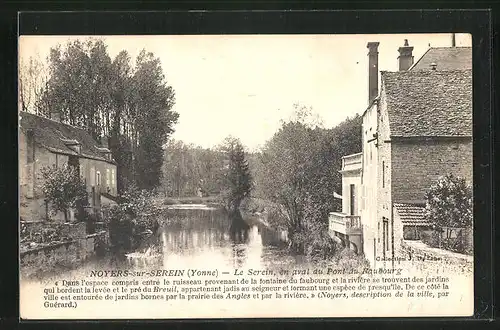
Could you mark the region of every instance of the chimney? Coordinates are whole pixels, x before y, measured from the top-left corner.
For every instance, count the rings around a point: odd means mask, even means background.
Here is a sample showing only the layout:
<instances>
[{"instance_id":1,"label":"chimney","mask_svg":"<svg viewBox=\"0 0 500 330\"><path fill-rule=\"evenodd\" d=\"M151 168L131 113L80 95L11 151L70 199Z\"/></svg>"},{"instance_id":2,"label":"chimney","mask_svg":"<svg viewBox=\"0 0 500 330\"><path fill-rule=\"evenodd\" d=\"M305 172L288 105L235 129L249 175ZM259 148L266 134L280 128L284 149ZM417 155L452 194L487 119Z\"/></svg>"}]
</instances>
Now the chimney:
<instances>
[{"instance_id":1,"label":"chimney","mask_svg":"<svg viewBox=\"0 0 500 330\"><path fill-rule=\"evenodd\" d=\"M398 51L400 55L398 56L399 66L399 71L406 71L412 66L414 61L414 57L412 56L413 46L409 46L408 41L406 38L404 41L404 45L403 47L399 47Z\"/></svg>"},{"instance_id":2,"label":"chimney","mask_svg":"<svg viewBox=\"0 0 500 330\"><path fill-rule=\"evenodd\" d=\"M59 111L55 110L51 110L50 115L50 119L55 120L53 121L61 122L61 116Z\"/></svg>"},{"instance_id":3,"label":"chimney","mask_svg":"<svg viewBox=\"0 0 500 330\"><path fill-rule=\"evenodd\" d=\"M369 50L368 55L369 59L368 78L369 82L368 83L369 94L368 101L369 105L378 95L378 50L379 42L368 42L367 47Z\"/></svg>"}]
</instances>

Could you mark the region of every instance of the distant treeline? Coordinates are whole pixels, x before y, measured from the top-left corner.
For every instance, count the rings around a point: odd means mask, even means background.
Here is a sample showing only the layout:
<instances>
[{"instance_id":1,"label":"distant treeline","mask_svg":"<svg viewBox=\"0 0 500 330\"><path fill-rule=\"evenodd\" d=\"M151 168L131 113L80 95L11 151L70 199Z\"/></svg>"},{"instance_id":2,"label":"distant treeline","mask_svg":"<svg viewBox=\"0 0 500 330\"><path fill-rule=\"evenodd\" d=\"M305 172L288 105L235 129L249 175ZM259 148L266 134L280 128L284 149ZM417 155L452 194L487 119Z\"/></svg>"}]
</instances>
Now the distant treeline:
<instances>
[{"instance_id":1,"label":"distant treeline","mask_svg":"<svg viewBox=\"0 0 500 330\"><path fill-rule=\"evenodd\" d=\"M204 196L211 196L218 195L223 189L223 184L222 177L226 156L221 150L209 149L202 148L191 144L186 144L181 141L172 140L166 146L164 150L164 158L162 170L163 176L161 188L168 197L186 197L197 196L201 194Z\"/></svg>"}]
</instances>

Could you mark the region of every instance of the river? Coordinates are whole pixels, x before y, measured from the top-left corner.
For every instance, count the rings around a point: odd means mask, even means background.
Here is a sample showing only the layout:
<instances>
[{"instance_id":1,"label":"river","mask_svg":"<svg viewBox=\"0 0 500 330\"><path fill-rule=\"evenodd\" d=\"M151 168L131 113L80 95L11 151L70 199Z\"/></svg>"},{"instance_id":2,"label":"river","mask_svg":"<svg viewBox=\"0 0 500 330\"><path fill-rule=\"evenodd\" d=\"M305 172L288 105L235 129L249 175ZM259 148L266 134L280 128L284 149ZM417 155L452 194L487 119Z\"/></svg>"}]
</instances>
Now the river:
<instances>
[{"instance_id":1,"label":"river","mask_svg":"<svg viewBox=\"0 0 500 330\"><path fill-rule=\"evenodd\" d=\"M212 269L298 267L306 265L301 256L292 256L285 248L286 243L278 233L269 229L254 217L241 215L241 213L229 214L225 210L198 205L174 205L164 210L162 215L163 225L138 253L129 254L129 263L135 267L161 267L170 269L201 268L208 267Z\"/></svg>"}]
</instances>

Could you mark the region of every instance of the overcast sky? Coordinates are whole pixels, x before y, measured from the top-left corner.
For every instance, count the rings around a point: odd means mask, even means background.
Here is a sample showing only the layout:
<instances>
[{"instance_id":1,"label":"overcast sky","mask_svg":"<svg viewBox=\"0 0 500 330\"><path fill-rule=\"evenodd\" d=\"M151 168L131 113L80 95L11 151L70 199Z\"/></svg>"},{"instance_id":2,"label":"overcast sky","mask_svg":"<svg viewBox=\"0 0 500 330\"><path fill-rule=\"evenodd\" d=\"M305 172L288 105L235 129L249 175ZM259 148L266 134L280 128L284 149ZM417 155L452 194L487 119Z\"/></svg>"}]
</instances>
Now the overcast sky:
<instances>
[{"instance_id":1,"label":"overcast sky","mask_svg":"<svg viewBox=\"0 0 500 330\"><path fill-rule=\"evenodd\" d=\"M280 119L290 118L294 102L310 107L322 118L325 127L333 127L347 117L363 112L367 104L367 41L379 41L379 70L397 71L398 47L402 46L406 37L414 48L413 54L416 62L429 47L451 46L451 34L394 34L390 35L273 35L161 36L101 36L107 45L110 56L114 57L122 50L127 50L134 59L143 48L160 58L168 84L174 88L176 95L175 109L180 115L173 138L205 147L211 147L219 143L228 135L239 137L246 146L252 149L261 145L279 129ZM50 48L84 36L24 36L20 38L19 53L24 58L37 54L45 60ZM456 34L456 46L471 46L470 35Z\"/></svg>"}]
</instances>

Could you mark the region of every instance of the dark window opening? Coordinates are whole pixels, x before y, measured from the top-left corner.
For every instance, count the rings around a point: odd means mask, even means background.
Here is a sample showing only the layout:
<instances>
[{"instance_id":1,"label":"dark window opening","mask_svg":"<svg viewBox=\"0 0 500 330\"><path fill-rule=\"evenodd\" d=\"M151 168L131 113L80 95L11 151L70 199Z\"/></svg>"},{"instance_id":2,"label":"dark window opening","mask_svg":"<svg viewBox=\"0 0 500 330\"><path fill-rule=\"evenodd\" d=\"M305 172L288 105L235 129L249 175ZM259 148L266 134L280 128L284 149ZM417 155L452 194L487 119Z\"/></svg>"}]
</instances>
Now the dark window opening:
<instances>
[{"instance_id":1,"label":"dark window opening","mask_svg":"<svg viewBox=\"0 0 500 330\"><path fill-rule=\"evenodd\" d=\"M386 251L388 251L390 247L389 242L389 225L388 220L387 218L383 218L383 244L384 258L385 256Z\"/></svg>"},{"instance_id":2,"label":"dark window opening","mask_svg":"<svg viewBox=\"0 0 500 330\"><path fill-rule=\"evenodd\" d=\"M78 175L80 175L80 169L79 158L76 156L69 156L68 161L68 165L73 168L78 172Z\"/></svg>"},{"instance_id":3,"label":"dark window opening","mask_svg":"<svg viewBox=\"0 0 500 330\"><path fill-rule=\"evenodd\" d=\"M355 215L355 186L354 184L350 184L350 215Z\"/></svg>"}]
</instances>

